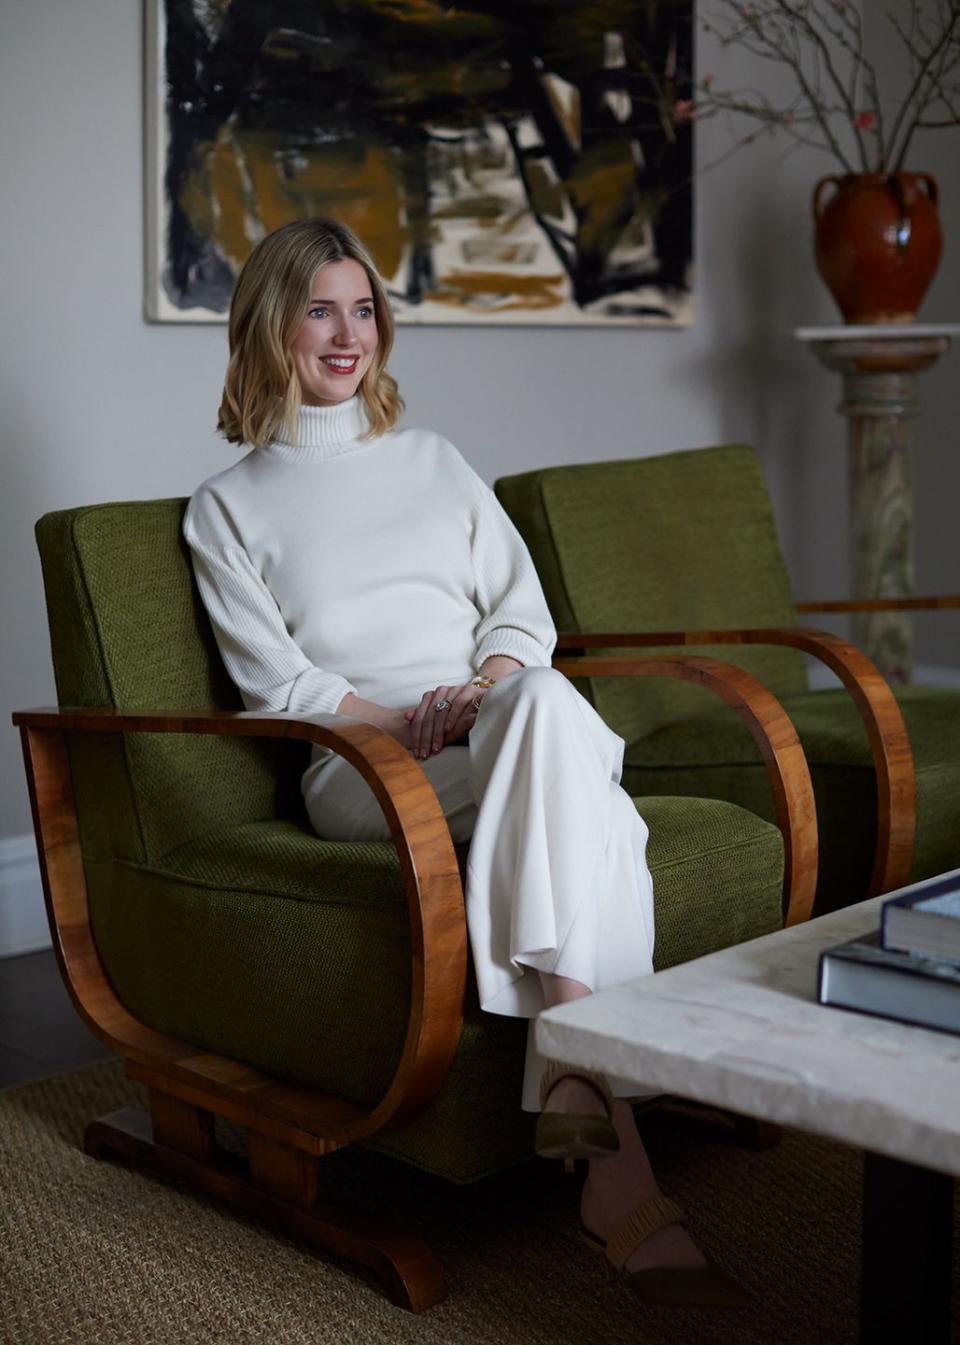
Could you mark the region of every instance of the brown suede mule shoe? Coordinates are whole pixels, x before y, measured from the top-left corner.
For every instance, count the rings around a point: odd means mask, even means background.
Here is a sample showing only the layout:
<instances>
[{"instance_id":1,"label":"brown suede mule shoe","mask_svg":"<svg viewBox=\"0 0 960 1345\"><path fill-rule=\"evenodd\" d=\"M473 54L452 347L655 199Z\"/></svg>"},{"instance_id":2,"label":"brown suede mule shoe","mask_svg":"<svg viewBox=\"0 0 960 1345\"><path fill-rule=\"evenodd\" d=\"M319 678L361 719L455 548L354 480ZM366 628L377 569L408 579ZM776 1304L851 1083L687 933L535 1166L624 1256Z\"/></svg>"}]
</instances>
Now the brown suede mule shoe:
<instances>
[{"instance_id":1,"label":"brown suede mule shoe","mask_svg":"<svg viewBox=\"0 0 960 1345\"><path fill-rule=\"evenodd\" d=\"M641 1301L654 1305L716 1309L744 1308L751 1302L750 1297L738 1284L710 1260L704 1267L663 1266L629 1272L623 1269L625 1263L638 1247L660 1229L674 1223L685 1224L685 1216L680 1206L668 1197L656 1196L642 1203L617 1226L607 1242L581 1225L581 1236L588 1246L605 1255L612 1270L624 1274L631 1289Z\"/></svg>"},{"instance_id":2,"label":"brown suede mule shoe","mask_svg":"<svg viewBox=\"0 0 960 1345\"><path fill-rule=\"evenodd\" d=\"M602 1075L552 1060L544 1072L540 1085L540 1106L544 1107L553 1088L564 1078L575 1077L590 1085L604 1102L607 1115L552 1112L541 1112L536 1125L535 1152L542 1157L568 1160L606 1157L620 1148L619 1137L611 1120L613 1100L608 1084Z\"/></svg>"}]
</instances>

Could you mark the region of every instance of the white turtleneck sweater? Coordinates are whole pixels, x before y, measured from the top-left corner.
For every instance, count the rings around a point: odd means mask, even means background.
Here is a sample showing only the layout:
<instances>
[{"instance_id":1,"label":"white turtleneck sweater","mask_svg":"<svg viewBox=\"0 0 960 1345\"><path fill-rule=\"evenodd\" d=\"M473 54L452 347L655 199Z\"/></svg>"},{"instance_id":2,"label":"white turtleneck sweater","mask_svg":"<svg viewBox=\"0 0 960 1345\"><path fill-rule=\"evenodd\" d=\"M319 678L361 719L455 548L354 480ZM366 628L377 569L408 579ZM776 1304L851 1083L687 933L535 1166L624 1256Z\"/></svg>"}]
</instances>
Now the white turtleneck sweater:
<instances>
[{"instance_id":1,"label":"white turtleneck sweater","mask_svg":"<svg viewBox=\"0 0 960 1345\"><path fill-rule=\"evenodd\" d=\"M365 440L367 421L359 397L338 406L301 409L295 444L283 435L203 483L191 498L183 525L198 583L223 660L248 709L302 713L335 712L348 692L395 709L416 703L427 688L466 683L489 656L507 655L526 665L549 665L556 634L527 548L494 496L448 441L426 430L408 429Z\"/></svg>"}]
</instances>

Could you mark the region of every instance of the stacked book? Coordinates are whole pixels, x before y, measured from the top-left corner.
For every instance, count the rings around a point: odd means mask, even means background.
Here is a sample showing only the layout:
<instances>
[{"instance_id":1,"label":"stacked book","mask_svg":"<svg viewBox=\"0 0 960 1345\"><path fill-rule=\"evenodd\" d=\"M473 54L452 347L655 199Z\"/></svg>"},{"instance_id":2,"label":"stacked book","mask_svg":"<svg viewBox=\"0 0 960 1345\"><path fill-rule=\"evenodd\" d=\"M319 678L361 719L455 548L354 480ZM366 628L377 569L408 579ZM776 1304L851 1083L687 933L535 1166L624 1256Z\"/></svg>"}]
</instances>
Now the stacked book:
<instances>
[{"instance_id":1,"label":"stacked book","mask_svg":"<svg viewBox=\"0 0 960 1345\"><path fill-rule=\"evenodd\" d=\"M880 929L825 951L819 958L818 997L821 1003L960 1034L960 868L901 890L882 905Z\"/></svg>"}]
</instances>

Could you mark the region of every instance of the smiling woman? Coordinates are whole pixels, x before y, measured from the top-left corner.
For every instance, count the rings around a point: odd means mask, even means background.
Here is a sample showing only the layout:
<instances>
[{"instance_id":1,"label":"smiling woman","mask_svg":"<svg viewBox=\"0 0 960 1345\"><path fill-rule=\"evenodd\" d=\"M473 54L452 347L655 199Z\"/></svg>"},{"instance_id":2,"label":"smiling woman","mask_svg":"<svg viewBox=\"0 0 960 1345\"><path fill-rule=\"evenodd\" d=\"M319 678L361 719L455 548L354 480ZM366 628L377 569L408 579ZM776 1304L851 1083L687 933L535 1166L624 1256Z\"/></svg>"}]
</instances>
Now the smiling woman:
<instances>
[{"instance_id":1,"label":"smiling woman","mask_svg":"<svg viewBox=\"0 0 960 1345\"><path fill-rule=\"evenodd\" d=\"M227 437L252 446L244 459L202 484L190 501L184 524L199 588L227 669L249 710L352 716L386 732L421 764L456 842L469 843L465 907L480 1005L486 1012L533 1020L542 1009L651 972L654 928L652 883L646 860L647 827L620 783L624 744L563 675L550 666L556 635L531 556L493 494L448 441L424 429L394 429L401 404L386 367L394 329L382 285L356 236L337 222L320 219L288 225L258 243L239 277L230 318L231 356L220 417ZM660 1195L626 1099L634 1085L542 1061L531 1034L520 1106L540 1112L535 1145L541 1156L591 1160L581 1208L585 1230L625 1266L635 1291L648 1301L735 1304L741 1295L702 1255L682 1228L682 1212ZM317 835L329 840L384 841L390 834L382 809L362 776L341 756L317 748L301 782L306 811Z\"/></svg>"},{"instance_id":2,"label":"smiling woman","mask_svg":"<svg viewBox=\"0 0 960 1345\"><path fill-rule=\"evenodd\" d=\"M232 298L229 322L230 355L217 426L229 441L261 447L270 443L281 428L295 442L300 406L322 406L345 402L359 393L372 437L392 429L403 406L396 383L385 368L394 340L394 322L387 294L369 254L351 230L333 220L302 220L287 225L271 233L254 249L241 271Z\"/></svg>"},{"instance_id":3,"label":"smiling woman","mask_svg":"<svg viewBox=\"0 0 960 1345\"><path fill-rule=\"evenodd\" d=\"M292 360L300 385L303 404L315 406L331 405L354 396L373 359L378 343L376 314L368 276L361 264L351 258L323 266L314 278L308 312L290 346Z\"/></svg>"}]
</instances>

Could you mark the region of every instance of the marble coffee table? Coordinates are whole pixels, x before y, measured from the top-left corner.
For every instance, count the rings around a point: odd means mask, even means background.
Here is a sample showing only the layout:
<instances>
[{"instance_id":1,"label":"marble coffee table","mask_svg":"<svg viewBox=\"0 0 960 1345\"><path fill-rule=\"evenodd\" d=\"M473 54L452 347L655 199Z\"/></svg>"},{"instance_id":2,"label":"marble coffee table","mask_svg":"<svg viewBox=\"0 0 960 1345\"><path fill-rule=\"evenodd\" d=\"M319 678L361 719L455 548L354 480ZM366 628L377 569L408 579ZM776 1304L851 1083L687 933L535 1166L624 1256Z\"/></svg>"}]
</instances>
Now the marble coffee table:
<instances>
[{"instance_id":1,"label":"marble coffee table","mask_svg":"<svg viewBox=\"0 0 960 1345\"><path fill-rule=\"evenodd\" d=\"M861 1340L948 1341L952 1179L960 1174L960 1037L816 1004L818 954L824 949L877 928L882 898L878 898L544 1012L537 1022L537 1043L543 1054L638 1082L638 1092L673 1094L841 1141L865 1150L864 1223Z\"/></svg>"}]
</instances>

